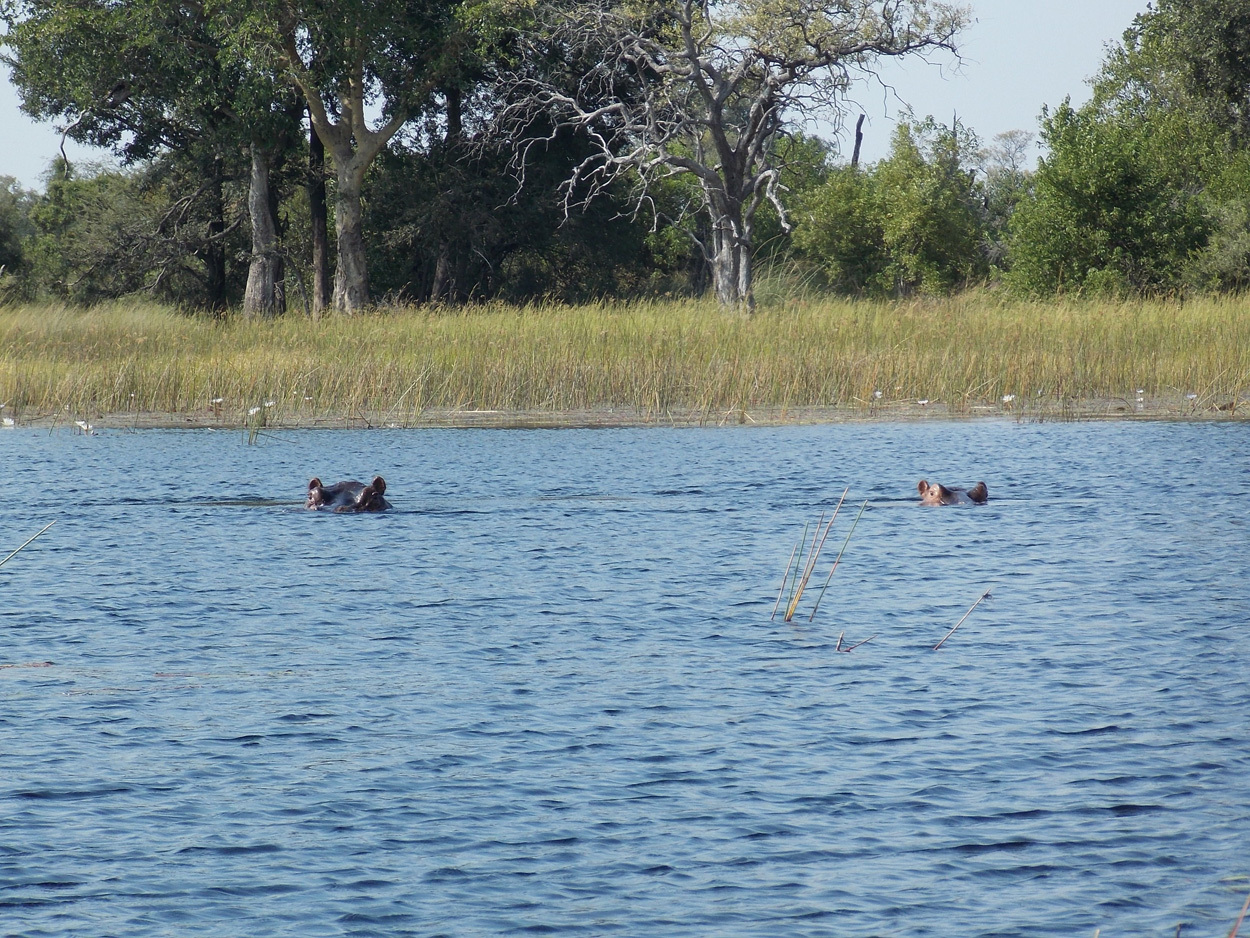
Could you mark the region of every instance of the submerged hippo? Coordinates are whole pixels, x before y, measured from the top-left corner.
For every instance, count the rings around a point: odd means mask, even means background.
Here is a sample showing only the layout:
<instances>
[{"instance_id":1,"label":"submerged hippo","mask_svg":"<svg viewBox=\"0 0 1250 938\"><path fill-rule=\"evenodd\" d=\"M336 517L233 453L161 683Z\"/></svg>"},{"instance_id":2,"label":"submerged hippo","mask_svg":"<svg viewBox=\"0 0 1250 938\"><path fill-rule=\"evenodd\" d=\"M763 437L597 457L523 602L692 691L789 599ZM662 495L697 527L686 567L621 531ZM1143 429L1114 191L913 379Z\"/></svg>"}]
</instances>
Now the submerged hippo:
<instances>
[{"instance_id":1,"label":"submerged hippo","mask_svg":"<svg viewBox=\"0 0 1250 938\"><path fill-rule=\"evenodd\" d=\"M383 498L386 488L385 480L380 476L376 476L369 485L354 480L342 481L325 487L319 478L314 477L309 484L305 507L310 510L330 510L336 512L366 512L385 511L393 506Z\"/></svg>"},{"instance_id":2,"label":"submerged hippo","mask_svg":"<svg viewBox=\"0 0 1250 938\"><path fill-rule=\"evenodd\" d=\"M985 504L988 499L988 492L986 484L982 481L968 489L956 488L949 488L939 484L921 480L917 487L921 497L921 504L928 505Z\"/></svg>"}]
</instances>

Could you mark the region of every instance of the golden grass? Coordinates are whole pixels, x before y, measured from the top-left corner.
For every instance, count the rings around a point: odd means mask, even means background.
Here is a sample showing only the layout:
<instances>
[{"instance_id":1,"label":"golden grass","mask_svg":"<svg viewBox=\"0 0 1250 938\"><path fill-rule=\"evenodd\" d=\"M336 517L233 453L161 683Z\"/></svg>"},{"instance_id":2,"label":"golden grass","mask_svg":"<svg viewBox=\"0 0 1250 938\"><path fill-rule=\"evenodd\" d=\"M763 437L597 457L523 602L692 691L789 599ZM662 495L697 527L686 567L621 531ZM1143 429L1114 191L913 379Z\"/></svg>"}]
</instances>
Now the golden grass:
<instances>
[{"instance_id":1,"label":"golden grass","mask_svg":"<svg viewBox=\"0 0 1250 938\"><path fill-rule=\"evenodd\" d=\"M0 308L0 399L6 415L219 414L224 421L245 422L252 407L271 423L311 421L321 415L372 414L403 424L438 410L581 412L611 407L657 417L679 411L709 418L761 408L852 407L871 412L926 399L956 414L1008 407L1017 413L1091 400L1120 400L1131 408L1137 391L1199 411L1235 401L1250 387L1250 305L1239 298L1208 298L1184 302L1022 301L976 292L952 298L899 303L827 300L782 302L747 318L702 302L606 303L575 308L486 306L463 309L386 309L354 318L331 317L314 322L294 314L275 321L213 320L142 302L121 302L85 310L55 306Z\"/></svg>"}]
</instances>

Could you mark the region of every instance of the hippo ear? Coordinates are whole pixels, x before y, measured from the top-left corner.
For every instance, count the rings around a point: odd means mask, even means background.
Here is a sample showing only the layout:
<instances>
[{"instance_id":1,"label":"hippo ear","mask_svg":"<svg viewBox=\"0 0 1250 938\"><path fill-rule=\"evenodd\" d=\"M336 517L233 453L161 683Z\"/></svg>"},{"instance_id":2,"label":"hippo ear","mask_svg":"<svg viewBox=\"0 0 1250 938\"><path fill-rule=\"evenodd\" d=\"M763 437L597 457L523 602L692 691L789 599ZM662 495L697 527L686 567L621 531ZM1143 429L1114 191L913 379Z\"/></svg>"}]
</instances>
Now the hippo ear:
<instances>
[{"instance_id":1,"label":"hippo ear","mask_svg":"<svg viewBox=\"0 0 1250 938\"><path fill-rule=\"evenodd\" d=\"M918 482L917 488L919 493L924 494L927 490L929 485L927 481L922 479Z\"/></svg>"},{"instance_id":2,"label":"hippo ear","mask_svg":"<svg viewBox=\"0 0 1250 938\"><path fill-rule=\"evenodd\" d=\"M384 479L379 475L374 478L371 484L376 493L380 495L384 494L386 489L386 484Z\"/></svg>"},{"instance_id":3,"label":"hippo ear","mask_svg":"<svg viewBox=\"0 0 1250 938\"><path fill-rule=\"evenodd\" d=\"M314 489L322 487L321 480L317 477L313 477L310 481L308 487L309 491L312 491Z\"/></svg>"},{"instance_id":4,"label":"hippo ear","mask_svg":"<svg viewBox=\"0 0 1250 938\"><path fill-rule=\"evenodd\" d=\"M968 495L974 502L983 503L988 500L988 491L985 483L981 481L968 490Z\"/></svg>"}]
</instances>

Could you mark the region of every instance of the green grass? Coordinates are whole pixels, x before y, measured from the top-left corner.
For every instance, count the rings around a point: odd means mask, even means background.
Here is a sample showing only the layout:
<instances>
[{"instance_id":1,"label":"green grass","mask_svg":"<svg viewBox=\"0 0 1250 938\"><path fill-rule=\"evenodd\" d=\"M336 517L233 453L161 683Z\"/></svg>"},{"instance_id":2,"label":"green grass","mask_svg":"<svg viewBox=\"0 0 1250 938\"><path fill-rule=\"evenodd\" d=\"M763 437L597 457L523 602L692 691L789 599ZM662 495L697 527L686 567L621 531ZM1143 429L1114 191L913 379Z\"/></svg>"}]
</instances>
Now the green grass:
<instances>
[{"instance_id":1,"label":"green grass","mask_svg":"<svg viewBox=\"0 0 1250 938\"><path fill-rule=\"evenodd\" d=\"M711 420L752 411L836 406L875 411L924 399L955 414L1001 409L1004 395L1015 395L1014 412L1042 411L1092 401L1134 403L1136 391L1199 412L1234 401L1250 389L1250 305L1235 297L1173 302L1018 301L983 292L948 299L897 303L824 300L775 303L749 319L703 302L600 304L575 308L486 306L463 309L388 309L353 318L331 317L314 322L294 314L275 321L213 320L142 302L120 302L87 310L50 306L0 308L0 400L19 420L64 413L87 417L137 413L219 415L240 423L254 406L268 422L299 422L361 413L409 424L432 412L450 410L577 412L610 407L653 418L679 412Z\"/></svg>"}]
</instances>

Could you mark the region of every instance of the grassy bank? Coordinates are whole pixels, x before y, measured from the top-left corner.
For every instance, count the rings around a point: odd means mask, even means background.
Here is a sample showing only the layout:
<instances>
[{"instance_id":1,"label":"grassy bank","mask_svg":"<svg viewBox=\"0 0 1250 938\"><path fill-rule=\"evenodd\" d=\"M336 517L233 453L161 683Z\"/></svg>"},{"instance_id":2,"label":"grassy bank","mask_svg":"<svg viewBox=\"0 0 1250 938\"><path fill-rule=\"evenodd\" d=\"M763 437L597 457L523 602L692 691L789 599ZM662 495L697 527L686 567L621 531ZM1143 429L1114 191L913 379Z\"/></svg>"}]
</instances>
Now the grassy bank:
<instances>
[{"instance_id":1,"label":"grassy bank","mask_svg":"<svg viewBox=\"0 0 1250 938\"><path fill-rule=\"evenodd\" d=\"M778 419L806 412L881 415L916 411L961 414L1223 413L1250 410L1250 303L1237 299L1117 303L1082 301L1027 302L974 293L948 300L889 303L833 301L779 305L748 319L696 302L537 308L489 306L462 310L386 310L354 318L213 321L138 301L85 310L43 306L0 309L0 412L20 423L67 417L95 420L165 414L224 424L312 424L352 418L403 425L448 421L457 413L491 411L558 415L609 411L622 421L674 418L703 421Z\"/></svg>"}]
</instances>

